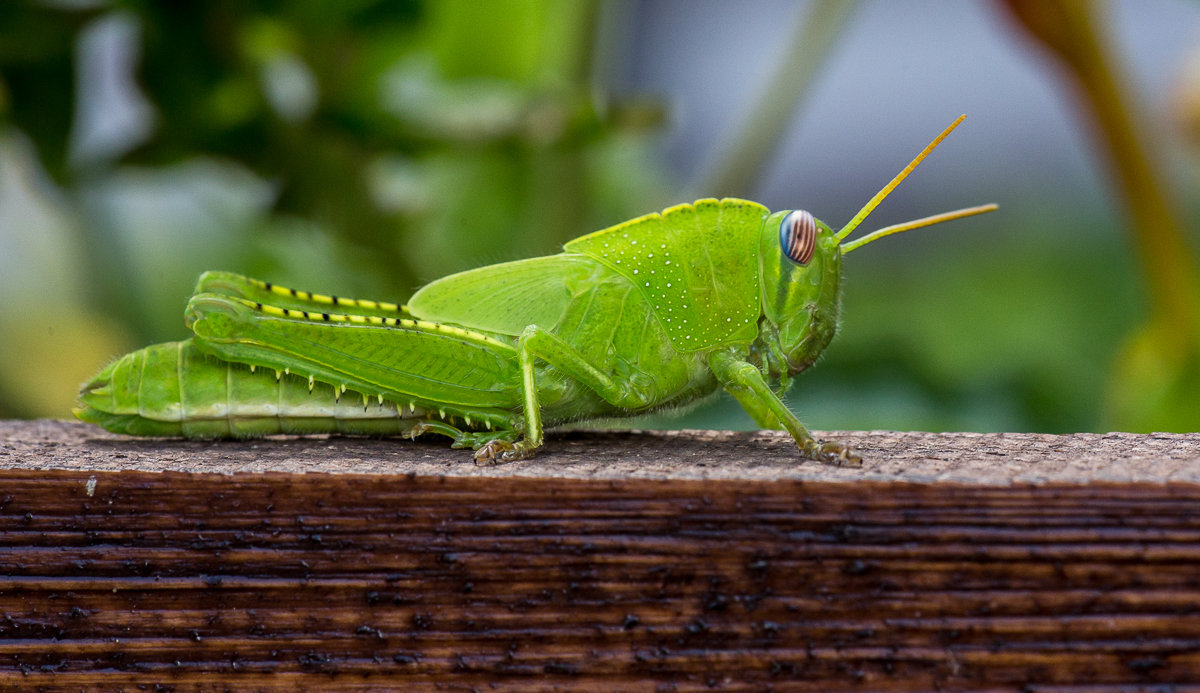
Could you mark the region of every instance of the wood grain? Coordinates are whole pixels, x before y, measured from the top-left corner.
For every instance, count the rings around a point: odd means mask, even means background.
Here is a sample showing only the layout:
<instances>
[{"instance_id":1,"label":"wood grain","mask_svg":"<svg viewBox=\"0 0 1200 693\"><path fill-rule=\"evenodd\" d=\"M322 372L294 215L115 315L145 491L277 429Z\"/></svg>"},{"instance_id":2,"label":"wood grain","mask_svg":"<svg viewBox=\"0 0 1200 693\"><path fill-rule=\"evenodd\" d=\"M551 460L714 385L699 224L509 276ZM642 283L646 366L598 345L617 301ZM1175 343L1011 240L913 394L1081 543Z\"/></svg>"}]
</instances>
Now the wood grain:
<instances>
[{"instance_id":1,"label":"wood grain","mask_svg":"<svg viewBox=\"0 0 1200 693\"><path fill-rule=\"evenodd\" d=\"M463 453L439 446L346 439L290 439L220 444L122 440L74 424L4 422L0 435L0 689L345 690L1110 690L1200 689L1200 436L1036 437L861 433L844 435L875 454L861 471L799 464L765 434L578 434L551 441L552 474L531 466L475 467ZM906 468L894 468L888 445L900 456L926 452ZM970 469L991 471L973 481Z\"/></svg>"}]
</instances>

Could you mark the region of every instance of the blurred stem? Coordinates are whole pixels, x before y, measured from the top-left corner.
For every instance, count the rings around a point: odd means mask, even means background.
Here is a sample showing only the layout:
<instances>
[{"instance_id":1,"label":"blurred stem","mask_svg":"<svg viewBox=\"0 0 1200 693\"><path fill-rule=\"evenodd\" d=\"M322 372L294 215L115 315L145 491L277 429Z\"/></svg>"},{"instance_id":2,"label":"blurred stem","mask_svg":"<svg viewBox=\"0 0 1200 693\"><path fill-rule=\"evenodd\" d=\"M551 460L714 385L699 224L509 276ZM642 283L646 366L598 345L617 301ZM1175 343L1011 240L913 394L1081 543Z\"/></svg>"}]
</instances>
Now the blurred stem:
<instances>
[{"instance_id":1,"label":"blurred stem","mask_svg":"<svg viewBox=\"0 0 1200 693\"><path fill-rule=\"evenodd\" d=\"M550 252L567 239L582 232L582 212L586 207L584 188L585 167L579 147L535 145L530 153L533 188L530 192L530 242L540 252ZM548 8L551 21L542 38L549 47L544 53L557 55L557 64L541 79L550 84L560 82L568 86L572 101L585 92L593 67L599 8L595 2L580 0L576 2L551 4Z\"/></svg>"},{"instance_id":2,"label":"blurred stem","mask_svg":"<svg viewBox=\"0 0 1200 693\"><path fill-rule=\"evenodd\" d=\"M808 13L800 15L787 37L785 56L753 108L742 122L740 132L729 138L716 163L710 166L695 188L699 194L716 196L748 196L762 175L767 161L777 147L781 134L794 116L801 98L806 92L857 3L849 0L814 0Z\"/></svg>"},{"instance_id":3,"label":"blurred stem","mask_svg":"<svg viewBox=\"0 0 1200 693\"><path fill-rule=\"evenodd\" d=\"M561 49L560 59L561 65L551 77L560 77L572 85L586 86L591 75L596 49L596 35L599 30L599 8L594 0L577 0L573 3L555 3L550 6L552 12L550 25L541 38L552 47L566 45L574 48ZM548 48L544 53L553 54Z\"/></svg>"},{"instance_id":4,"label":"blurred stem","mask_svg":"<svg viewBox=\"0 0 1200 693\"><path fill-rule=\"evenodd\" d=\"M1149 289L1152 306L1151 322L1172 326L1164 333L1176 335L1181 341L1176 347L1190 347L1200 332L1196 323L1200 310L1200 269L1184 234L1184 227L1166 193L1167 187L1145 146L1129 104L1133 102L1124 86L1101 32L1098 3L1087 0L1007 0L1006 4L1025 29L1061 59L1080 86L1087 107L1095 121L1103 144L1111 157L1116 180L1132 218L1132 231Z\"/></svg>"}]
</instances>

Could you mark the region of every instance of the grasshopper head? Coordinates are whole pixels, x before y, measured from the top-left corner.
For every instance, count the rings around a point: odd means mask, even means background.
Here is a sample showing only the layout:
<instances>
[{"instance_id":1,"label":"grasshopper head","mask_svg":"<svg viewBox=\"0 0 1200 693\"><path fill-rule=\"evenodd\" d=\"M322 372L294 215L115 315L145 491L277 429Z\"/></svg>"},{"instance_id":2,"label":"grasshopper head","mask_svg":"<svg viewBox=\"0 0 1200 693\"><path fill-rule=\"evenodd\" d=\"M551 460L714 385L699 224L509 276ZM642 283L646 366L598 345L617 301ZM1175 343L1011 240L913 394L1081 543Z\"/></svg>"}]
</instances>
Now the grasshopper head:
<instances>
[{"instance_id":1,"label":"grasshopper head","mask_svg":"<svg viewBox=\"0 0 1200 693\"><path fill-rule=\"evenodd\" d=\"M774 375L795 374L811 365L834 337L840 308L840 284L842 255L888 235L994 210L998 206L990 204L953 211L886 227L849 242L842 242L873 210L966 116L960 116L879 192L837 233L808 212L801 210L778 212L767 218L760 237L763 318L766 324L760 334L772 342L764 346L777 357L768 360Z\"/></svg>"},{"instance_id":2,"label":"grasshopper head","mask_svg":"<svg viewBox=\"0 0 1200 693\"><path fill-rule=\"evenodd\" d=\"M760 240L763 315L766 321L771 325L786 361L783 365L789 375L803 370L813 363L834 336L840 304L841 250L837 236L833 230L804 209L773 213L765 222Z\"/></svg>"}]
</instances>

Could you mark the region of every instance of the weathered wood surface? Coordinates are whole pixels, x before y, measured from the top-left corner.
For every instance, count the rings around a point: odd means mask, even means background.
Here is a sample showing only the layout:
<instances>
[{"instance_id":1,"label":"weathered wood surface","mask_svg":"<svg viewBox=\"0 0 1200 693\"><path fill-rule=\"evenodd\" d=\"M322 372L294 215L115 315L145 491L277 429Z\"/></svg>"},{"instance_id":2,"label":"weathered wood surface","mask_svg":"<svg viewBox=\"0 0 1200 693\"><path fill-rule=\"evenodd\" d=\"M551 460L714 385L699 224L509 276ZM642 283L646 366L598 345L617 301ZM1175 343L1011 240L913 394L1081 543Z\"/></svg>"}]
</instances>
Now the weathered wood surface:
<instances>
[{"instance_id":1,"label":"weathered wood surface","mask_svg":"<svg viewBox=\"0 0 1200 693\"><path fill-rule=\"evenodd\" d=\"M138 686L176 690L897 690L1200 690L1200 435L1100 436L844 433L868 460L858 471L798 463L787 441L775 434L577 434L552 439L543 457L510 465L477 468L466 454L438 444L330 438L221 443L135 441L61 422L4 422L0 424L0 690L118 690Z\"/></svg>"}]
</instances>

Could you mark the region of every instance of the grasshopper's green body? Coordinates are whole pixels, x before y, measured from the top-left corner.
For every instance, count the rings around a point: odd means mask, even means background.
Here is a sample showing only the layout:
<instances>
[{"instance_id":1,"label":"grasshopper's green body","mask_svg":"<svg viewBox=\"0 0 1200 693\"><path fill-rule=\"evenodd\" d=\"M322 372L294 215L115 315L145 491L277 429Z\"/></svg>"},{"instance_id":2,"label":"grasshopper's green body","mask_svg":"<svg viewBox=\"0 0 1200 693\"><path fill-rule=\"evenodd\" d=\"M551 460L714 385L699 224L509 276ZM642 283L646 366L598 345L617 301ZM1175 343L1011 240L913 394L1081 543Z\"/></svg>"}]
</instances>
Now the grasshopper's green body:
<instances>
[{"instance_id":1,"label":"grasshopper's green body","mask_svg":"<svg viewBox=\"0 0 1200 693\"><path fill-rule=\"evenodd\" d=\"M124 356L84 386L79 417L118 432L144 436L241 437L279 433L333 433L416 436L426 432L442 433L483 460L524 458L541 444L543 427L581 420L630 416L689 403L723 388L732 394L762 427L788 429L807 457L841 464L858 461L842 444L818 444L780 399L794 375L812 364L833 338L838 318L842 253L882 235L991 209L979 207L893 227L843 246L840 241L941 138L937 140L839 234L803 211L770 213L764 206L742 200L701 200L636 219L567 243L562 254L484 267L437 280L418 291L406 306L309 294L226 273L203 274L186 312L192 340L153 346Z\"/></svg>"}]
</instances>

